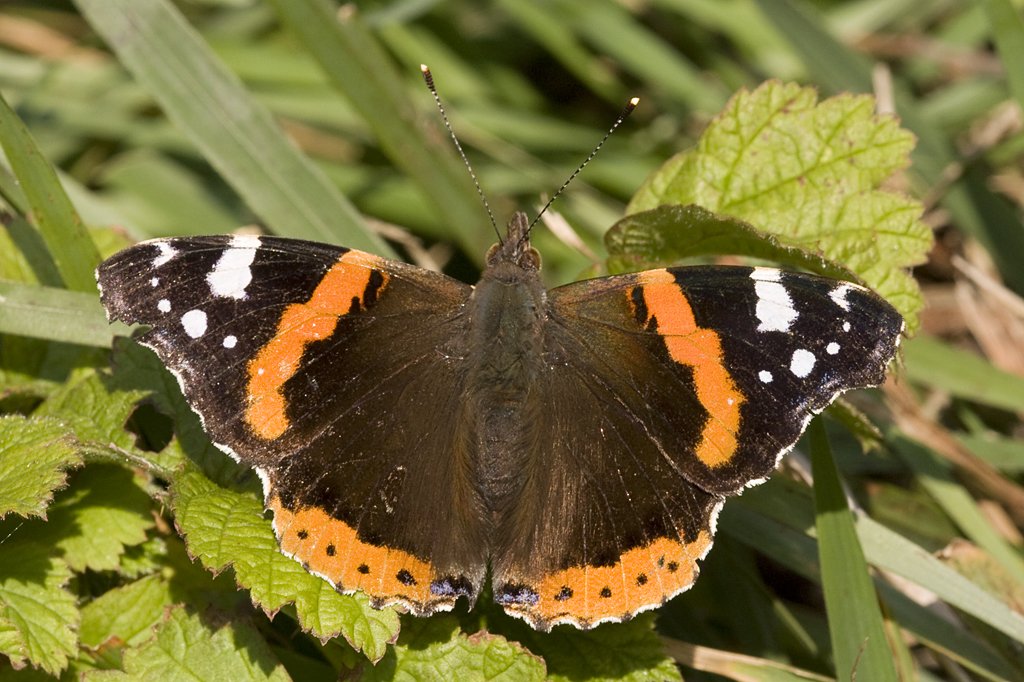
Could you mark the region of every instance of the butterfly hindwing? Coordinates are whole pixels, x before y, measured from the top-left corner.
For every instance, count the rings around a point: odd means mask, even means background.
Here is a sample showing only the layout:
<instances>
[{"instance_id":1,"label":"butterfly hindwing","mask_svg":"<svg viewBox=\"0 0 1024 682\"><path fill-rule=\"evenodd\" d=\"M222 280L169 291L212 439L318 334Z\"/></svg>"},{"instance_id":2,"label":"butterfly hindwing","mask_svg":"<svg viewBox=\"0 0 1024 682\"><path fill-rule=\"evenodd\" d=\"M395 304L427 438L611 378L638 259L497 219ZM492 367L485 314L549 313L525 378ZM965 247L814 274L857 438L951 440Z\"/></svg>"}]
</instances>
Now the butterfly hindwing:
<instances>
[{"instance_id":1,"label":"butterfly hindwing","mask_svg":"<svg viewBox=\"0 0 1024 682\"><path fill-rule=\"evenodd\" d=\"M690 586L697 576L697 562L709 550L718 511L725 498L766 477L800 436L809 419L845 390L879 383L899 341L903 320L885 301L858 285L765 268L693 267L659 270L574 283L549 292L545 347L550 370L537 394L546 409L537 440L547 445L530 464L528 497L532 505L522 507L516 520L518 542L495 549L493 581L496 595L508 611L544 629L562 621L588 628L601 621L620 620L655 606Z\"/></svg>"},{"instance_id":2,"label":"butterfly hindwing","mask_svg":"<svg viewBox=\"0 0 1024 682\"><path fill-rule=\"evenodd\" d=\"M344 591L363 590L377 603L403 603L420 614L451 607L458 596L474 598L484 577L486 557L475 491L465 477L467 450L458 443L463 375L456 366L459 320L472 288L444 276L356 251L307 242L264 237L195 237L149 241L121 252L102 265L97 276L110 317L152 327L138 339L155 350L180 381L185 396L202 419L212 440L260 473L282 549ZM421 455L425 451L446 453L439 462ZM435 520L427 530L421 522L425 516ZM438 410L450 418L435 419Z\"/></svg>"}]
</instances>

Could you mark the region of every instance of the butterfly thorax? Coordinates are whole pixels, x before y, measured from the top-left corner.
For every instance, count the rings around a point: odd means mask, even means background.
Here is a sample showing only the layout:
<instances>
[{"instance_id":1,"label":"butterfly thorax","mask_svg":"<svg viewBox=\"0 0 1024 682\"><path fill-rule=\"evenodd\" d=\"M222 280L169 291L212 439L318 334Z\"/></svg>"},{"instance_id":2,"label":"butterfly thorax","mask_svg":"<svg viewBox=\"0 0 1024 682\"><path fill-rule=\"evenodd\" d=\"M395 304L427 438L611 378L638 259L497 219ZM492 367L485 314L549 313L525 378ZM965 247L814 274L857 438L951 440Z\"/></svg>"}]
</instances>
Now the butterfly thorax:
<instances>
[{"instance_id":1,"label":"butterfly thorax","mask_svg":"<svg viewBox=\"0 0 1024 682\"><path fill-rule=\"evenodd\" d=\"M527 441L527 425L533 422L541 404L536 393L537 378L543 367L543 325L546 315L546 293L539 276L539 257L528 241L526 216L518 212L512 219L505 241L491 249L487 265L469 303L469 343L467 397L476 448L480 462L481 486L492 511L498 512L515 498L521 470L532 444Z\"/></svg>"}]
</instances>

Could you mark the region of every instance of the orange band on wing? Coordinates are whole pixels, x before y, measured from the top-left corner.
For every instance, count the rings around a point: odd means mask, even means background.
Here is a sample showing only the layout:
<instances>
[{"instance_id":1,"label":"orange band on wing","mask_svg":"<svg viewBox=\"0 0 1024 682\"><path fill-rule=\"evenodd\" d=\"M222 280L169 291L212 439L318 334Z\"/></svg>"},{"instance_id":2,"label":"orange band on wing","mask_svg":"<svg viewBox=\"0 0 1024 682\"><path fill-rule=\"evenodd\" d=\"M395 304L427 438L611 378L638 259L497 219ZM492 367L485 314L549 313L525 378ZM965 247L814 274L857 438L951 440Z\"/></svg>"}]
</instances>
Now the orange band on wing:
<instances>
[{"instance_id":1,"label":"orange band on wing","mask_svg":"<svg viewBox=\"0 0 1024 682\"><path fill-rule=\"evenodd\" d=\"M307 302L290 305L283 312L274 335L248 365L248 400L245 419L256 435L266 440L272 440L282 435L289 425L286 409L286 403L282 390L285 383L298 371L304 350L309 343L329 337L333 333L339 318L357 309L365 309L365 298L374 272L383 277L377 293L386 286L388 280L381 258L359 251L348 251L340 257L337 263L327 272Z\"/></svg>"},{"instance_id":2,"label":"orange band on wing","mask_svg":"<svg viewBox=\"0 0 1024 682\"><path fill-rule=\"evenodd\" d=\"M368 544L361 541L352 527L317 508L309 507L291 511L282 506L279 498L274 496L267 505L274 514L274 523L282 551L300 561L310 570L329 580L336 588L345 592L364 591L377 605L403 602L418 610L428 610L440 603L454 602L454 597L433 597L430 588L433 570L430 564L404 551Z\"/></svg>"},{"instance_id":3,"label":"orange band on wing","mask_svg":"<svg viewBox=\"0 0 1024 682\"><path fill-rule=\"evenodd\" d=\"M503 608L534 623L544 624L571 621L585 628L605 620L623 620L646 608L657 606L692 585L697 576L697 560L702 558L711 544L711 534L702 530L694 541L686 544L667 538L659 538L647 545L627 551L615 565L596 567L574 567L545 576L536 587L538 600L533 604L506 604Z\"/></svg>"},{"instance_id":4,"label":"orange band on wing","mask_svg":"<svg viewBox=\"0 0 1024 682\"><path fill-rule=\"evenodd\" d=\"M737 448L737 437L740 421L740 407L744 400L724 364L720 338L714 330L698 327L691 306L677 283L673 274L667 270L654 270L639 274L639 279L649 319L657 318L657 331L663 338L670 356L674 361L692 367L697 397L709 415L696 450L697 457L708 467L717 467L729 463Z\"/></svg>"}]
</instances>

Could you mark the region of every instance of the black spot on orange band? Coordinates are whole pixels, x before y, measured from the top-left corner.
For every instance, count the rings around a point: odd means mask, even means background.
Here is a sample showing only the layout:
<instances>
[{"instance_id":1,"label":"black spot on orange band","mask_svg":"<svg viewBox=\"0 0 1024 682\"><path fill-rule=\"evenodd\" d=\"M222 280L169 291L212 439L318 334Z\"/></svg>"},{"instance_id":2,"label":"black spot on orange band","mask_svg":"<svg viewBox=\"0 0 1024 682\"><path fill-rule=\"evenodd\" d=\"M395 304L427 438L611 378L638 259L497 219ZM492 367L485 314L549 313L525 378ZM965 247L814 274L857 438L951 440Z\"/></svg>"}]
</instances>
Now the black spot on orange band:
<instances>
[{"instance_id":1,"label":"black spot on orange band","mask_svg":"<svg viewBox=\"0 0 1024 682\"><path fill-rule=\"evenodd\" d=\"M627 551L611 566L586 566L569 568L544 576L535 584L511 583L495 589L495 598L506 610L542 627L549 623L570 621L586 628L599 621L624 619L644 608L661 604L668 598L692 585L697 575L697 562L711 545L711 535L702 530L692 542L686 543L667 538L660 538L644 546Z\"/></svg>"},{"instance_id":2,"label":"black spot on orange band","mask_svg":"<svg viewBox=\"0 0 1024 682\"><path fill-rule=\"evenodd\" d=\"M453 604L458 595L439 595L431 593L430 586L434 571L430 563L404 551L363 542L351 526L314 507L291 510L284 508L279 497L273 496L267 506L274 513L275 527L282 550L302 563L316 573L323 576L339 589L348 592L358 589L365 592L378 604L402 602L408 604L420 612L428 613L441 604Z\"/></svg>"}]
</instances>

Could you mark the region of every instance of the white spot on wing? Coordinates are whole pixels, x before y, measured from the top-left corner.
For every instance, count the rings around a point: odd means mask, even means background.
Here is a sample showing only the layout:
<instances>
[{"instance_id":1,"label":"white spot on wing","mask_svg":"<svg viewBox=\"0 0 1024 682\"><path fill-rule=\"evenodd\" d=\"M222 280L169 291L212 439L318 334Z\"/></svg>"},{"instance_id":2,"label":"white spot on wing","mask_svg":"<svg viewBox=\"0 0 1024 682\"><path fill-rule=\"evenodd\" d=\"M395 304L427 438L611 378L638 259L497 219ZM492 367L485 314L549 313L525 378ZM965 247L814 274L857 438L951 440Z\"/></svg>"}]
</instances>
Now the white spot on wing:
<instances>
[{"instance_id":1,"label":"white spot on wing","mask_svg":"<svg viewBox=\"0 0 1024 682\"><path fill-rule=\"evenodd\" d=\"M154 288L158 286L160 282L159 278L155 277L152 277L150 281L150 285Z\"/></svg>"},{"instance_id":2,"label":"white spot on wing","mask_svg":"<svg viewBox=\"0 0 1024 682\"><path fill-rule=\"evenodd\" d=\"M840 348L839 344L835 342L830 342L826 348L826 352L831 355L835 355L839 352Z\"/></svg>"},{"instance_id":3,"label":"white spot on wing","mask_svg":"<svg viewBox=\"0 0 1024 682\"><path fill-rule=\"evenodd\" d=\"M843 283L832 290L829 294L830 298L842 309L845 311L850 311L850 304L846 297L848 293L852 288L848 283Z\"/></svg>"},{"instance_id":4,"label":"white spot on wing","mask_svg":"<svg viewBox=\"0 0 1024 682\"><path fill-rule=\"evenodd\" d=\"M168 241L159 241L155 243L161 254L155 258L152 263L154 267L159 267L170 261L173 257L177 255L177 251Z\"/></svg>"},{"instance_id":5,"label":"white spot on wing","mask_svg":"<svg viewBox=\"0 0 1024 682\"><path fill-rule=\"evenodd\" d=\"M843 331L845 332L849 332L851 328L851 325L849 321L844 321L842 327Z\"/></svg>"},{"instance_id":6,"label":"white spot on wing","mask_svg":"<svg viewBox=\"0 0 1024 682\"><path fill-rule=\"evenodd\" d=\"M205 312L197 309L193 309L182 315L181 322L184 329L187 335L192 338L198 338L205 334L207 327L207 316Z\"/></svg>"},{"instance_id":7,"label":"white spot on wing","mask_svg":"<svg viewBox=\"0 0 1024 682\"><path fill-rule=\"evenodd\" d=\"M757 280L754 285L758 300L756 306L756 315L759 321L758 332L771 331L787 332L798 316L791 298L783 285L777 282Z\"/></svg>"},{"instance_id":8,"label":"white spot on wing","mask_svg":"<svg viewBox=\"0 0 1024 682\"><path fill-rule=\"evenodd\" d=\"M248 236L235 236L231 242L231 247L224 251L212 270L207 276L207 281L213 294L217 296L239 299L246 298L245 290L253 278L250 267L254 260L257 248L261 245L258 237Z\"/></svg>"},{"instance_id":9,"label":"white spot on wing","mask_svg":"<svg viewBox=\"0 0 1024 682\"><path fill-rule=\"evenodd\" d=\"M157 307L159 311L165 313L170 312L171 308L171 302L167 299L162 299L158 301Z\"/></svg>"},{"instance_id":10,"label":"white spot on wing","mask_svg":"<svg viewBox=\"0 0 1024 682\"><path fill-rule=\"evenodd\" d=\"M227 335L223 340L223 347L230 349L235 347L237 343L237 337L233 335Z\"/></svg>"},{"instance_id":11,"label":"white spot on wing","mask_svg":"<svg viewBox=\"0 0 1024 682\"><path fill-rule=\"evenodd\" d=\"M797 349L792 356L790 364L790 371L796 376L800 378L806 378L812 371L816 361L815 355L806 349Z\"/></svg>"},{"instance_id":12,"label":"white spot on wing","mask_svg":"<svg viewBox=\"0 0 1024 682\"><path fill-rule=\"evenodd\" d=\"M772 373L766 370L761 370L758 374L759 379L763 383L770 383L773 381L773 377Z\"/></svg>"},{"instance_id":13,"label":"white spot on wing","mask_svg":"<svg viewBox=\"0 0 1024 682\"><path fill-rule=\"evenodd\" d=\"M777 282L781 280L782 271L774 268L755 267L750 275L751 279L759 281L773 282Z\"/></svg>"}]
</instances>

